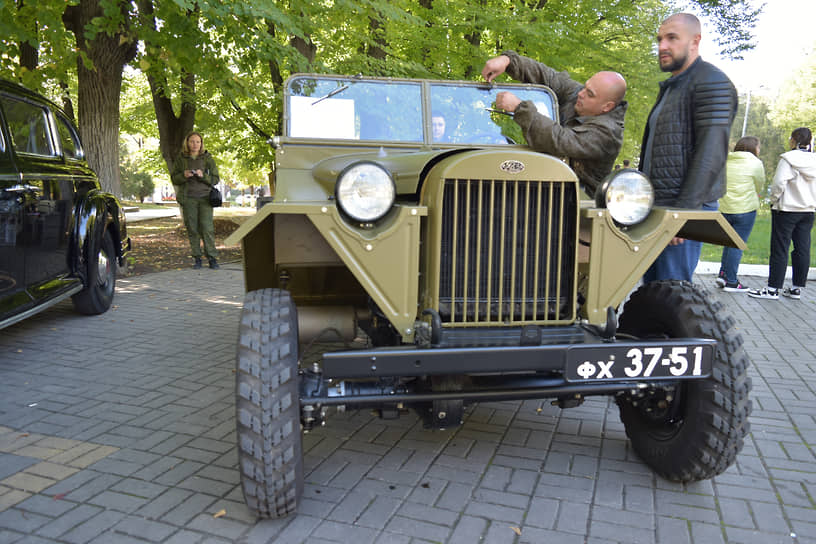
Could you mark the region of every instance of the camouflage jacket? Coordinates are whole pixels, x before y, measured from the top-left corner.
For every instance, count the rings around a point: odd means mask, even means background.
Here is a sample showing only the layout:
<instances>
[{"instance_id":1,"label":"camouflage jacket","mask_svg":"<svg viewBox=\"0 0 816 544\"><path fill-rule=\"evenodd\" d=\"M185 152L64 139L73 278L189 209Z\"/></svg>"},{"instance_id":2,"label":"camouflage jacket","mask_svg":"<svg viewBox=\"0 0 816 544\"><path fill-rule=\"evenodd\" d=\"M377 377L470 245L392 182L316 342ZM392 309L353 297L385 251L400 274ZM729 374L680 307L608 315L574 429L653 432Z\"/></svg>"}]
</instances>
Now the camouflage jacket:
<instances>
[{"instance_id":1,"label":"camouflage jacket","mask_svg":"<svg viewBox=\"0 0 816 544\"><path fill-rule=\"evenodd\" d=\"M629 103L623 101L609 112L598 116L578 116L575 111L577 95L584 85L571 79L566 72L558 72L544 64L509 50L502 53L511 59L506 72L513 78L522 82L547 85L558 97L560 125L539 112L531 101L524 101L517 107L514 118L523 130L528 143L534 150L561 157L566 157L587 192L592 195L603 179L612 169L622 146L625 114Z\"/></svg>"},{"instance_id":2,"label":"camouflage jacket","mask_svg":"<svg viewBox=\"0 0 816 544\"><path fill-rule=\"evenodd\" d=\"M202 198L208 195L210 186L216 184L220 181L216 164L214 159L207 150L194 158L184 153L180 154L174 163L171 178L172 183L180 189L184 193L184 197L198 198ZM204 173L203 178L193 177L187 179L184 175L184 170L196 170L201 169Z\"/></svg>"}]
</instances>

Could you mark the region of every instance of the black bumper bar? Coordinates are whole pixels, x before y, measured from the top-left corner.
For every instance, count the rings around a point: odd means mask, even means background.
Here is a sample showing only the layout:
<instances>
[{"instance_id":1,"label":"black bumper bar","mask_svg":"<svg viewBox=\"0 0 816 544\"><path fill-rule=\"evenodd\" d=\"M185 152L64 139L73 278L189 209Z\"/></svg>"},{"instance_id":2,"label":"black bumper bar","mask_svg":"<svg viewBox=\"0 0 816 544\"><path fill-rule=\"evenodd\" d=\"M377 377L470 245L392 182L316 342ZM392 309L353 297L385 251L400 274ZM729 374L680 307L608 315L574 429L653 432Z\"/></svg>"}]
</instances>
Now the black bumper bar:
<instances>
[{"instance_id":1,"label":"black bumper bar","mask_svg":"<svg viewBox=\"0 0 816 544\"><path fill-rule=\"evenodd\" d=\"M438 375L531 373L565 372L568 362L581 358L594 360L605 359L604 355L611 352L618 353L618 358L629 349L647 346L658 346L663 348L667 354L674 348L703 346L710 358L716 346L716 340L689 338L676 338L651 341L620 341L589 343L524 346L434 348L424 349L390 348L328 352L323 355L322 377L336 379L411 377ZM648 374L631 377L637 381L650 381ZM668 374L663 378L672 378Z\"/></svg>"},{"instance_id":2,"label":"black bumper bar","mask_svg":"<svg viewBox=\"0 0 816 544\"><path fill-rule=\"evenodd\" d=\"M351 405L358 408L365 406L379 406L385 403L402 403L409 404L448 400L462 400L466 403L477 402L491 402L532 399L572 397L576 398L597 395L609 395L624 391L636 391L647 387L645 383L631 382L599 383L589 384L572 384L560 379L537 378L532 376L525 378L516 378L500 384L499 387L486 387L475 390L430 392L426 391L411 392L404 389L400 391L383 389L374 383L350 383L339 389L332 387L323 395L301 395L301 404L338 405Z\"/></svg>"}]
</instances>

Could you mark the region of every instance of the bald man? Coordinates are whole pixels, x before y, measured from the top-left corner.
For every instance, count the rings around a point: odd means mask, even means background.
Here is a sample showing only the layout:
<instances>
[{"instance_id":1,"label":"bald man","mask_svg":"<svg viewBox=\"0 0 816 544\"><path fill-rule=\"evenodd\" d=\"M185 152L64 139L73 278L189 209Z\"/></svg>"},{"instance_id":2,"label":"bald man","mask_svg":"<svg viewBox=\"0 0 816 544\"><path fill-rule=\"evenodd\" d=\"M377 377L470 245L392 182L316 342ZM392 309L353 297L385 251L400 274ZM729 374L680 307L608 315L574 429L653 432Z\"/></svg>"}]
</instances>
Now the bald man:
<instances>
[{"instance_id":1,"label":"bald man","mask_svg":"<svg viewBox=\"0 0 816 544\"><path fill-rule=\"evenodd\" d=\"M728 77L716 67L700 59L701 24L693 14L677 13L664 20L657 33L658 62L662 71L672 73L671 77L661 82L656 102L648 118L643 138L639 167L650 179L655 190L655 204L668 207L717 210L717 200L725 194L725 168L731 127L738 105L736 89ZM675 279L691 281L701 252L701 242L675 238L644 275L644 281Z\"/></svg>"},{"instance_id":2,"label":"bald man","mask_svg":"<svg viewBox=\"0 0 816 544\"><path fill-rule=\"evenodd\" d=\"M514 113L514 120L522 129L529 145L537 151L568 158L570 165L591 197L604 178L612 169L616 158L621 149L625 114L628 105L624 98L626 90L626 83L623 77L616 72L604 71L596 73L583 84L571 79L567 72L558 72L546 65L512 51L505 51L500 56L487 60L481 74L489 82L505 72L513 78L522 82L548 85L558 97L560 125L537 111L532 101L522 101L511 92L499 92L496 99L496 107Z\"/></svg>"}]
</instances>

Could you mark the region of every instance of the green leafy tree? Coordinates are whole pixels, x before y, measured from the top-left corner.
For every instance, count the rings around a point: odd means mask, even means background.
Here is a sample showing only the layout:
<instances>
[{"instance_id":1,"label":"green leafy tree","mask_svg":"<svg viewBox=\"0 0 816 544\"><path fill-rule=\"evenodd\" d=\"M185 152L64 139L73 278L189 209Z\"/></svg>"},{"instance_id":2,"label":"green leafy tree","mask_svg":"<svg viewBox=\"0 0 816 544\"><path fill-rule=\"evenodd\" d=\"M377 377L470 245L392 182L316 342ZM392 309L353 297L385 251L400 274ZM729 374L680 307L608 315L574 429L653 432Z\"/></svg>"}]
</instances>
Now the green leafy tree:
<instances>
[{"instance_id":1,"label":"green leafy tree","mask_svg":"<svg viewBox=\"0 0 816 544\"><path fill-rule=\"evenodd\" d=\"M758 137L760 141L760 153L759 157L763 163L766 175L765 193L772 180L780 154L787 151L786 143L789 135L788 131L778 125L771 116L771 105L768 98L760 95L752 95L749 102L748 97L741 97L739 108L731 131L730 146L731 150L742 135ZM745 116L746 106L748 110L747 120ZM743 124L746 130L743 135Z\"/></svg>"},{"instance_id":2,"label":"green leafy tree","mask_svg":"<svg viewBox=\"0 0 816 544\"><path fill-rule=\"evenodd\" d=\"M5 74L60 97L77 96L79 126L91 160L108 190L119 193L117 146L121 84L124 67L130 65L147 74L161 158L169 168L178 154L184 135L194 128L206 134L207 147L226 158L235 157L237 168L249 173L267 168L273 157L263 138L255 137L245 121L247 115L268 133L280 132L282 81L297 70L372 75L476 79L484 60L509 47L571 73L578 81L601 69L615 69L629 80L629 110L622 157L635 157L644 123L661 78L653 52L653 37L660 20L675 8L667 1L610 2L601 0L522 0L514 3L507 0L350 0L338 3L321 0L256 0L252 2L197 2L190 0L70 0L20 0L0 3L0 66ZM710 16L728 38L728 49L733 55L750 46L750 34L757 12L748 0L696 0L688 2Z\"/></svg>"},{"instance_id":3,"label":"green leafy tree","mask_svg":"<svg viewBox=\"0 0 816 544\"><path fill-rule=\"evenodd\" d=\"M774 122L784 130L786 141L792 130L798 127L805 126L816 132L816 46L810 54L805 56L802 63L790 76L786 82L782 85L780 95L772 109L771 116Z\"/></svg>"},{"instance_id":4,"label":"green leafy tree","mask_svg":"<svg viewBox=\"0 0 816 544\"><path fill-rule=\"evenodd\" d=\"M714 37L722 53L736 59L742 58L742 53L753 48L752 33L764 6L755 7L750 3L740 0L695 0L694 2L704 15L710 19L714 25L716 31Z\"/></svg>"},{"instance_id":5,"label":"green leafy tree","mask_svg":"<svg viewBox=\"0 0 816 544\"><path fill-rule=\"evenodd\" d=\"M126 199L136 198L142 203L146 197L153 195L155 187L153 176L150 172L150 165L143 160L144 141L136 137L129 147L125 142L120 142L119 148L121 161L119 167L122 193L122 197Z\"/></svg>"},{"instance_id":6,"label":"green leafy tree","mask_svg":"<svg viewBox=\"0 0 816 544\"><path fill-rule=\"evenodd\" d=\"M141 203L147 197L153 194L155 187L152 177L149 173L141 171L133 171L126 166L121 170L122 189L123 197L128 198L134 195Z\"/></svg>"}]
</instances>

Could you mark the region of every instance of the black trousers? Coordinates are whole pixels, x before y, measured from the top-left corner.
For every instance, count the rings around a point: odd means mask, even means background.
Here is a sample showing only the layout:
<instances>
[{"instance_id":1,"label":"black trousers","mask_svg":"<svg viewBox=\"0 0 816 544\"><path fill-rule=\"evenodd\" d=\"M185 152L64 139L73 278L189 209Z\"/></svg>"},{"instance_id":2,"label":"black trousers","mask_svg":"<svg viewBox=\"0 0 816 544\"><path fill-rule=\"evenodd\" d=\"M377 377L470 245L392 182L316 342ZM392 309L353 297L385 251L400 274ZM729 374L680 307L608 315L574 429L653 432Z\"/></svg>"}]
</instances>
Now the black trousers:
<instances>
[{"instance_id":1,"label":"black trousers","mask_svg":"<svg viewBox=\"0 0 816 544\"><path fill-rule=\"evenodd\" d=\"M810 260L811 229L814 223L814 212L789 212L772 210L772 224L768 286L780 290L784 284L784 279L788 262L788 250L792 240L793 248L791 256L793 286L803 288L806 284Z\"/></svg>"}]
</instances>

